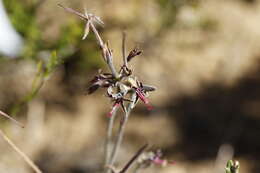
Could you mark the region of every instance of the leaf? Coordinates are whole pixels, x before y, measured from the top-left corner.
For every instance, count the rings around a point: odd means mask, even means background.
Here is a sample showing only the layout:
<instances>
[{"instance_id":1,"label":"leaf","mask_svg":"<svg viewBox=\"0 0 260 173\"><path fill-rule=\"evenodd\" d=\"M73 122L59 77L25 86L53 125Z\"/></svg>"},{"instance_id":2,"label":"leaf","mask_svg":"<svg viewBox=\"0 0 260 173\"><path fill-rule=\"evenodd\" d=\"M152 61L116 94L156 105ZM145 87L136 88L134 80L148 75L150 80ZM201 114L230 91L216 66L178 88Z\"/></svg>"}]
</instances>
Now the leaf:
<instances>
[{"instance_id":1,"label":"leaf","mask_svg":"<svg viewBox=\"0 0 260 173\"><path fill-rule=\"evenodd\" d=\"M136 56L140 55L142 52L142 51L137 48L136 48L132 50L129 54L127 58L127 60L128 62Z\"/></svg>"},{"instance_id":2,"label":"leaf","mask_svg":"<svg viewBox=\"0 0 260 173\"><path fill-rule=\"evenodd\" d=\"M100 85L98 84L93 84L95 85L91 85L88 89L88 94L92 94L93 93L99 88L100 88Z\"/></svg>"}]
</instances>

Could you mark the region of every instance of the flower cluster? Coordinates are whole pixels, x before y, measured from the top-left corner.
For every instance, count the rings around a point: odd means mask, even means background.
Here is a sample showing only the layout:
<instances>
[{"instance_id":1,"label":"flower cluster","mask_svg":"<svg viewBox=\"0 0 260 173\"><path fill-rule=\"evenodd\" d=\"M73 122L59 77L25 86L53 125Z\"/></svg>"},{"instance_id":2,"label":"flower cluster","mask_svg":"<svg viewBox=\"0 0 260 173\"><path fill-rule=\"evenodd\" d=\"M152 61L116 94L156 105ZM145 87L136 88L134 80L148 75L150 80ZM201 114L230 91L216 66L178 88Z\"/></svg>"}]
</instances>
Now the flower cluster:
<instances>
[{"instance_id":1,"label":"flower cluster","mask_svg":"<svg viewBox=\"0 0 260 173\"><path fill-rule=\"evenodd\" d=\"M155 150L157 151L152 151L143 153L138 159L138 163L139 167L144 168L146 168L152 165L159 165L164 166L176 164L174 163L176 162L165 159L162 159L163 154L162 154L161 150Z\"/></svg>"},{"instance_id":2,"label":"flower cluster","mask_svg":"<svg viewBox=\"0 0 260 173\"><path fill-rule=\"evenodd\" d=\"M94 92L99 88L107 88L107 96L110 97L113 102L114 102L111 111L107 114L110 118L114 112L120 105L125 113L126 111L126 107L124 103L126 102L130 102L133 100L130 100L129 95L133 93L135 93L137 97L134 101L135 105L139 99L146 105L148 110L151 110L152 108L147 97L147 92L155 90L154 89L154 87L149 87L151 86L144 85L134 77L131 75L131 71L127 68L126 67L122 67L119 74L119 78L115 78L112 74L108 73L102 73L99 70L99 74L95 76L93 80L91 80L91 84L89 88L88 89L88 93L90 94Z\"/></svg>"},{"instance_id":3,"label":"flower cluster","mask_svg":"<svg viewBox=\"0 0 260 173\"><path fill-rule=\"evenodd\" d=\"M93 31L101 50L103 59L107 64L111 71L111 73L102 73L101 69L91 82L90 86L88 89L88 93L91 94L100 88L107 88L107 94L111 99L114 103L113 104L112 109L108 114L109 118L113 113L120 105L125 113L126 110L125 102L129 102L133 103L131 109L133 108L139 99L147 106L148 110L151 110L152 108L147 98L147 93L155 90L155 87L144 85L134 76L132 74L132 70L128 67L128 63L135 57L141 54L143 52L137 48L133 49L126 57L125 42L125 34L123 34L122 50L123 56L123 64L118 72L113 65L113 51L109 47L109 42L104 43L97 30L94 24L104 25L104 22L98 17L91 13L80 13L70 8L59 5L67 11L74 14L78 16L82 19L86 21L85 29L83 39L85 39L89 33L89 31ZM135 94L136 96L135 101L128 98L132 95Z\"/></svg>"},{"instance_id":4,"label":"flower cluster","mask_svg":"<svg viewBox=\"0 0 260 173\"><path fill-rule=\"evenodd\" d=\"M135 93L137 97L134 101L135 105L139 99L146 105L148 110L151 110L152 108L147 97L147 92L155 90L155 88L150 86L144 85L143 86L142 82L138 81L136 77L132 76L131 70L127 68L129 67L122 66L118 78L115 78L112 74L108 73L104 73L100 70L98 75L95 76L93 80L91 80L91 84L89 88L88 89L88 93L91 94L100 88L107 88L107 96L110 97L113 102L114 102L111 111L107 114L110 118L114 112L120 105L125 113L127 111L124 103L126 102L130 102L133 100L130 100L129 95L133 93Z\"/></svg>"}]
</instances>

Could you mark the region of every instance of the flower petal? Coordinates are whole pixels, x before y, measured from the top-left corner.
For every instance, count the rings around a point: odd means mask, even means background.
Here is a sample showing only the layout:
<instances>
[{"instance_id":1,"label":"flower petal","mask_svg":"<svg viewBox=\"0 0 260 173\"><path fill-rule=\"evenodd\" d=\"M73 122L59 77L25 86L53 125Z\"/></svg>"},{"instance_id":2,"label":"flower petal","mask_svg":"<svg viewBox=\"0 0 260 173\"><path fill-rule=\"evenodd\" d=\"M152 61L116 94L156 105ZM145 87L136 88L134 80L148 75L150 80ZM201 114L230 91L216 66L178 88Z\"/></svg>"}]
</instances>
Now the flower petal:
<instances>
[{"instance_id":1,"label":"flower petal","mask_svg":"<svg viewBox=\"0 0 260 173\"><path fill-rule=\"evenodd\" d=\"M136 48L131 51L130 52L128 56L127 55L127 60L128 62L136 56L140 55L142 52L142 51L137 48Z\"/></svg>"}]
</instances>

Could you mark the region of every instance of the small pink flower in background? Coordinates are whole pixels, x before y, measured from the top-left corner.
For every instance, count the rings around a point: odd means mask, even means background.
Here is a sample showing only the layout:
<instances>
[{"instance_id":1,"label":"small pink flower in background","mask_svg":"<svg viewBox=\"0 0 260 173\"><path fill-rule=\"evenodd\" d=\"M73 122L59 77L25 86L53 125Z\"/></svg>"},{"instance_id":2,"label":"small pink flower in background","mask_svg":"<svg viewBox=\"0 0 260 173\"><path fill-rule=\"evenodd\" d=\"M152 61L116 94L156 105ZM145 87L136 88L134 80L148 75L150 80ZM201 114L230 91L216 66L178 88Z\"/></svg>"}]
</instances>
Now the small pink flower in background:
<instances>
[{"instance_id":1,"label":"small pink flower in background","mask_svg":"<svg viewBox=\"0 0 260 173\"><path fill-rule=\"evenodd\" d=\"M163 153L159 150L155 151L152 151L144 153L139 157L138 164L139 164L141 168L146 168L152 165L159 165L164 167L164 166L176 164L175 163L174 161L171 161L167 159L162 159L163 154L161 154Z\"/></svg>"},{"instance_id":2,"label":"small pink flower in background","mask_svg":"<svg viewBox=\"0 0 260 173\"><path fill-rule=\"evenodd\" d=\"M164 165L164 162L167 160L163 160L158 157L155 158L151 161L156 164Z\"/></svg>"},{"instance_id":3,"label":"small pink flower in background","mask_svg":"<svg viewBox=\"0 0 260 173\"><path fill-rule=\"evenodd\" d=\"M151 161L155 164L157 164L162 166L166 166L170 164L171 165L175 164L175 162L173 161L169 161L165 159L161 159L161 158L157 156Z\"/></svg>"}]
</instances>

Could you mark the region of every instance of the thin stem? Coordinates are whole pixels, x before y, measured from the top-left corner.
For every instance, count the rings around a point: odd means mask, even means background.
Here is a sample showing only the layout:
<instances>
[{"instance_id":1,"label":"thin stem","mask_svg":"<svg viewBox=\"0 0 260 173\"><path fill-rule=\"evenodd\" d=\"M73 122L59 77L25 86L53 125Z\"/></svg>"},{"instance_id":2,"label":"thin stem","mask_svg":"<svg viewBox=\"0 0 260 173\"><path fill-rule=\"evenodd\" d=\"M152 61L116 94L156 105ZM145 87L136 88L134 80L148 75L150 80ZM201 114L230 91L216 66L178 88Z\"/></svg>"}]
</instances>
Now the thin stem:
<instances>
[{"instance_id":1,"label":"thin stem","mask_svg":"<svg viewBox=\"0 0 260 173\"><path fill-rule=\"evenodd\" d=\"M112 150L111 156L109 161L109 165L112 165L113 166L117 157L118 152L121 146L125 130L126 125L131 111L135 103L136 97L137 97L135 93L132 94L131 103L129 103L127 110L119 127L118 133L115 144L114 145L113 152ZM109 171L109 169L107 173L111 172Z\"/></svg>"},{"instance_id":2,"label":"thin stem","mask_svg":"<svg viewBox=\"0 0 260 173\"><path fill-rule=\"evenodd\" d=\"M123 31L122 36L122 48L123 62L126 67L128 66L126 54L126 33L127 32Z\"/></svg>"},{"instance_id":3,"label":"thin stem","mask_svg":"<svg viewBox=\"0 0 260 173\"><path fill-rule=\"evenodd\" d=\"M116 158L122 142L125 129L127 121L128 121L128 118L130 114L129 113L131 112L126 112L126 113L123 118L122 121L121 123L120 121L120 124L117 137L112 153L110 158L110 162L109 165L114 165L115 161Z\"/></svg>"},{"instance_id":4,"label":"thin stem","mask_svg":"<svg viewBox=\"0 0 260 173\"><path fill-rule=\"evenodd\" d=\"M58 6L62 7L64 9L69 12L74 14L78 16L82 19L84 20L88 20L88 17L83 14L82 14L79 12L78 12L75 10L71 8L65 7L61 4L58 4Z\"/></svg>"},{"instance_id":5,"label":"thin stem","mask_svg":"<svg viewBox=\"0 0 260 173\"><path fill-rule=\"evenodd\" d=\"M92 22L90 22L90 26L95 35L99 45L101 48L102 49L104 49L104 43L97 30Z\"/></svg>"},{"instance_id":6,"label":"thin stem","mask_svg":"<svg viewBox=\"0 0 260 173\"><path fill-rule=\"evenodd\" d=\"M146 144L142 146L135 154L127 163L119 173L125 173L130 167L134 162L144 151L148 146L148 144Z\"/></svg>"},{"instance_id":7,"label":"thin stem","mask_svg":"<svg viewBox=\"0 0 260 173\"><path fill-rule=\"evenodd\" d=\"M112 61L111 60L107 62L109 67L110 68L112 73L115 78L118 78L118 74L117 71L116 71ZM112 59L112 56L111 57Z\"/></svg>"},{"instance_id":8,"label":"thin stem","mask_svg":"<svg viewBox=\"0 0 260 173\"><path fill-rule=\"evenodd\" d=\"M4 112L0 110L0 115L1 115L9 119L16 124L21 127L24 128L24 125L13 118Z\"/></svg>"},{"instance_id":9,"label":"thin stem","mask_svg":"<svg viewBox=\"0 0 260 173\"><path fill-rule=\"evenodd\" d=\"M96 20L99 19L99 18L93 15L83 14L75 10L64 6L60 4L57 5L61 7L64 9L69 12L74 14L78 16L82 19L88 22L89 22L90 25L89 25L91 29L94 33L99 45L102 50L102 55L105 61L108 65L111 71L113 76L116 78L118 78L119 75L118 75L117 71L116 71L112 61L113 61L112 51L108 48L107 44L104 43L93 23L93 19L94 20L100 23L100 20Z\"/></svg>"},{"instance_id":10,"label":"thin stem","mask_svg":"<svg viewBox=\"0 0 260 173\"><path fill-rule=\"evenodd\" d=\"M108 164L111 152L112 137L112 133L114 124L114 122L118 108L117 106L116 109L112 114L112 115L109 120L108 128L107 129L107 133L105 145L105 165L103 166L107 166L107 164Z\"/></svg>"},{"instance_id":11,"label":"thin stem","mask_svg":"<svg viewBox=\"0 0 260 173\"><path fill-rule=\"evenodd\" d=\"M42 172L34 162L22 151L7 137L1 129L0 130L0 134L7 143L19 154L32 169L37 173L42 173Z\"/></svg>"},{"instance_id":12,"label":"thin stem","mask_svg":"<svg viewBox=\"0 0 260 173\"><path fill-rule=\"evenodd\" d=\"M114 66L113 61L113 57L112 52L107 45L105 45L103 41L95 27L93 23L91 22L90 21L90 26L96 37L99 45L102 50L102 55L104 59L108 65L111 71L113 76L116 78L118 78L118 74Z\"/></svg>"}]
</instances>

